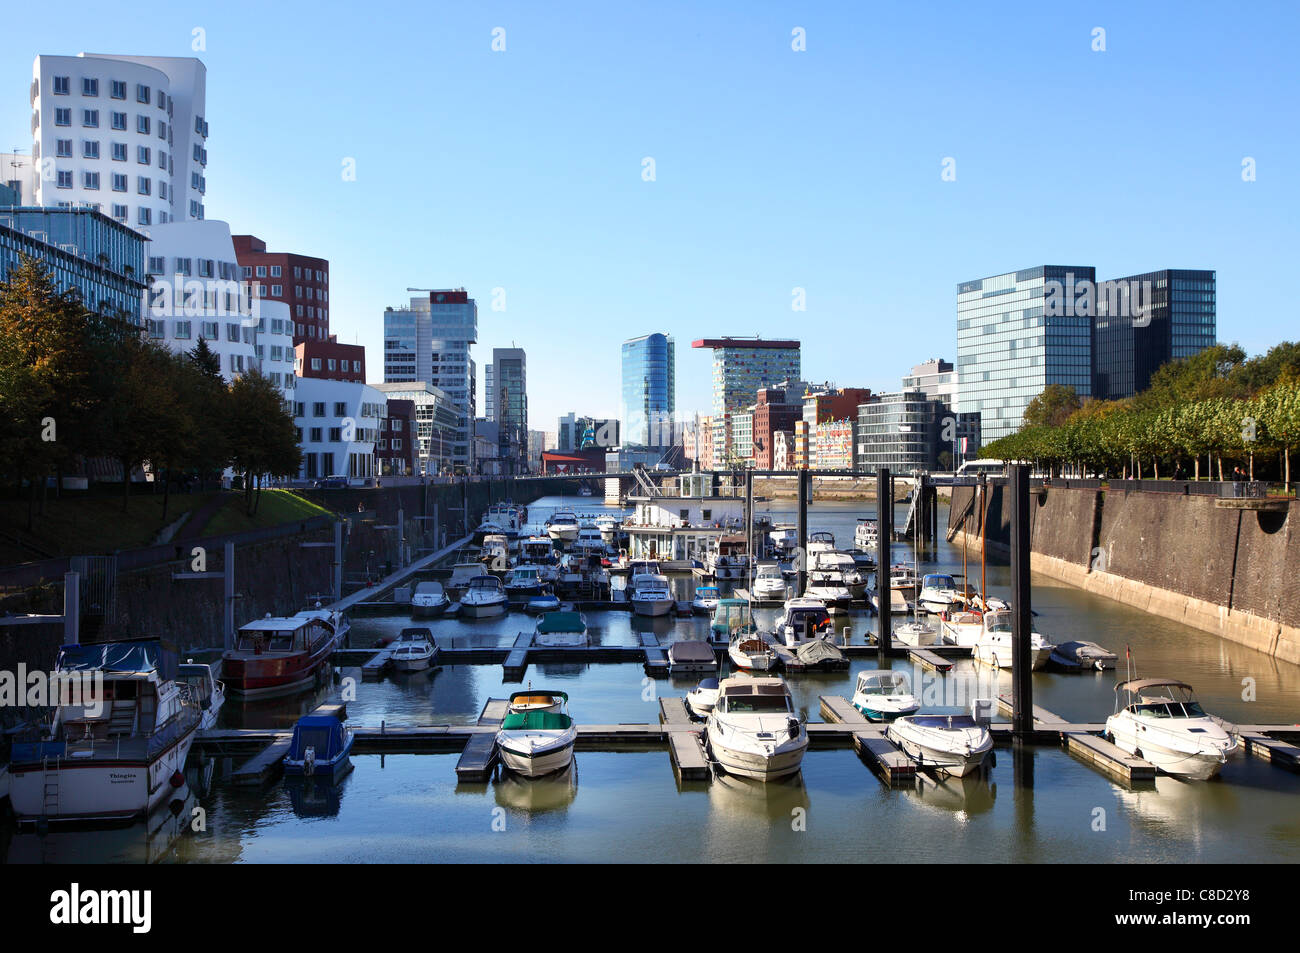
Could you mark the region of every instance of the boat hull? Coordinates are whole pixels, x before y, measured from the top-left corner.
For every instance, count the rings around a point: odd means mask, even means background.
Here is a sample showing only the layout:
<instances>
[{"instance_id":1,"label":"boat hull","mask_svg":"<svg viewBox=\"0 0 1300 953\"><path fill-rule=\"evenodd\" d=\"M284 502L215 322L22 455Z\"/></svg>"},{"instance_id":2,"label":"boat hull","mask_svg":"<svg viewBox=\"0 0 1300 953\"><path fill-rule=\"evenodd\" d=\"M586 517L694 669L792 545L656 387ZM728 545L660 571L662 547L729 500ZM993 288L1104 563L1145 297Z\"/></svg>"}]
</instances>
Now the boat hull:
<instances>
[{"instance_id":1,"label":"boat hull","mask_svg":"<svg viewBox=\"0 0 1300 953\"><path fill-rule=\"evenodd\" d=\"M499 602L485 603L473 603L461 602L461 616L471 618L484 618L497 616L505 613L506 609L505 600Z\"/></svg>"},{"instance_id":2,"label":"boat hull","mask_svg":"<svg viewBox=\"0 0 1300 953\"><path fill-rule=\"evenodd\" d=\"M731 662L736 668L747 671L769 671L775 667L775 658L771 655L752 656L737 650L733 647L728 649L728 656Z\"/></svg>"},{"instance_id":3,"label":"boat hull","mask_svg":"<svg viewBox=\"0 0 1300 953\"><path fill-rule=\"evenodd\" d=\"M1107 733L1115 745L1130 755L1140 756L1166 774L1191 780L1209 780L1217 776L1227 759L1226 752L1205 752L1191 753L1162 744L1148 733L1138 733L1131 723L1111 716L1106 723Z\"/></svg>"},{"instance_id":4,"label":"boat hull","mask_svg":"<svg viewBox=\"0 0 1300 953\"><path fill-rule=\"evenodd\" d=\"M711 725L708 732L712 756L727 773L760 781L769 781L786 777L798 772L807 746L806 739L802 745L778 750L770 754L756 752L730 747L720 738L718 733Z\"/></svg>"},{"instance_id":5,"label":"boat hull","mask_svg":"<svg viewBox=\"0 0 1300 953\"><path fill-rule=\"evenodd\" d=\"M887 737L897 745L923 768L939 770L953 777L964 777L979 770L984 763L992 746L966 754L941 748L897 731L893 722L887 730Z\"/></svg>"},{"instance_id":6,"label":"boat hull","mask_svg":"<svg viewBox=\"0 0 1300 953\"><path fill-rule=\"evenodd\" d=\"M578 527L571 528L563 527L552 527L548 529L548 535L551 540L559 542L572 542L576 540L578 535Z\"/></svg>"},{"instance_id":7,"label":"boat hull","mask_svg":"<svg viewBox=\"0 0 1300 953\"><path fill-rule=\"evenodd\" d=\"M394 670L398 672L416 672L425 670L430 667L432 656L423 656L425 657L406 659L392 659L392 665Z\"/></svg>"},{"instance_id":8,"label":"boat hull","mask_svg":"<svg viewBox=\"0 0 1300 953\"><path fill-rule=\"evenodd\" d=\"M411 603L411 616L419 618L434 618L442 616L446 611L450 603L449 601L444 601L440 603L430 604Z\"/></svg>"},{"instance_id":9,"label":"boat hull","mask_svg":"<svg viewBox=\"0 0 1300 953\"><path fill-rule=\"evenodd\" d=\"M634 614L649 617L667 616L673 609L676 603L671 598L655 599L638 599L634 597L631 601Z\"/></svg>"},{"instance_id":10,"label":"boat hull","mask_svg":"<svg viewBox=\"0 0 1300 953\"><path fill-rule=\"evenodd\" d=\"M502 762L509 770L526 777L540 777L566 768L572 762L576 732L561 744L536 751L509 739L498 736L498 746Z\"/></svg>"}]
</instances>

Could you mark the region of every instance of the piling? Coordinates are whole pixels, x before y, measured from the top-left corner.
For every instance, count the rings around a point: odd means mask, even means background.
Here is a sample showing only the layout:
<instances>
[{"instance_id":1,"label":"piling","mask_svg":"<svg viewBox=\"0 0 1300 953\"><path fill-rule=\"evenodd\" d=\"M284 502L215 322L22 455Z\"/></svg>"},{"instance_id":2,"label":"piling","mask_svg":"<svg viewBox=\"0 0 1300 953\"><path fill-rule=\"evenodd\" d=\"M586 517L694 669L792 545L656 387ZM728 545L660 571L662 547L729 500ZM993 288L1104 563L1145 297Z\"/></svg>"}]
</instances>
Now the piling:
<instances>
[{"instance_id":1,"label":"piling","mask_svg":"<svg viewBox=\"0 0 1300 953\"><path fill-rule=\"evenodd\" d=\"M878 644L881 658L888 656L892 650L892 589L890 585L891 547L893 536L893 502L890 472L886 466L877 470L877 530L877 581L879 624Z\"/></svg>"},{"instance_id":2,"label":"piling","mask_svg":"<svg viewBox=\"0 0 1300 953\"><path fill-rule=\"evenodd\" d=\"M1029 466L1015 463L1011 468L1007 489L1011 498L1011 603L1013 634L1013 728L1018 741L1033 733L1032 664L1030 660L1030 637L1032 630L1030 595L1030 553Z\"/></svg>"}]
</instances>

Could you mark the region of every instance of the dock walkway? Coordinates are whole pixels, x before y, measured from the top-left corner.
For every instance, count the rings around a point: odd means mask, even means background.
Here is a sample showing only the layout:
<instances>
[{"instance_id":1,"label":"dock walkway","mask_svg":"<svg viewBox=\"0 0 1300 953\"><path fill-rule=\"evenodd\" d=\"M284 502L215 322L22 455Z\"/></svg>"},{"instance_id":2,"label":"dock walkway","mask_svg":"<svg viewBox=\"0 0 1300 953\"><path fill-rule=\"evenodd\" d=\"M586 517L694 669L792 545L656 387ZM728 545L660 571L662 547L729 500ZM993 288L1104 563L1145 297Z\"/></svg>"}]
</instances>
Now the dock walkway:
<instances>
[{"instance_id":1,"label":"dock walkway","mask_svg":"<svg viewBox=\"0 0 1300 953\"><path fill-rule=\"evenodd\" d=\"M475 727L490 729L474 733L465 745L456 767L457 780L484 782L490 778L498 757L496 735L507 713L509 702L505 699L487 699Z\"/></svg>"}]
</instances>

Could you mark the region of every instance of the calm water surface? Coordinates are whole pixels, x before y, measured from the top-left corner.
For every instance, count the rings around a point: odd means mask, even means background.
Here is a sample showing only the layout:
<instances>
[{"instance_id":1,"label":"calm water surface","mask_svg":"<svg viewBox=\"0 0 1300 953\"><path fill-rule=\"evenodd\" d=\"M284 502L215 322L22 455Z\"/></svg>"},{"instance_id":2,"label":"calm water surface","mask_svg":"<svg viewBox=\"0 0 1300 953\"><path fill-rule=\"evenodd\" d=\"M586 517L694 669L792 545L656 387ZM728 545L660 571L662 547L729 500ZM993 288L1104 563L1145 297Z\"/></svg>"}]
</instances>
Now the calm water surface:
<instances>
[{"instance_id":1,"label":"calm water surface","mask_svg":"<svg viewBox=\"0 0 1300 953\"><path fill-rule=\"evenodd\" d=\"M1238 756L1213 783L1187 783L1167 778L1130 790L1056 748L1041 746L1019 755L1000 747L987 777L939 783L926 779L918 790L887 790L851 750L810 750L797 779L765 785L731 779L678 784L665 750L577 753L574 768L559 778L528 782L507 776L483 785L456 784L456 755L361 755L343 782L334 788L279 782L264 791L239 790L216 781L206 785L191 771L194 792L178 817L164 810L145 823L113 831L61 831L43 836L0 828L0 855L11 861L341 862L568 861L645 860L672 862L917 860L931 862L1027 862L1300 861L1300 778L1259 760ZM1193 629L1034 576L1033 601L1039 629L1055 641L1090 638L1123 655L1128 646L1141 676L1174 676L1194 685L1206 709L1241 724L1295 723L1300 716L1300 669ZM359 683L347 719L357 725L473 723L486 701L520 687L502 682L500 666L482 664ZM531 665L524 679L570 693L572 714L580 724L657 721L659 695L682 695L692 679L647 680L640 665ZM1035 674L1034 702L1074 722L1102 722L1113 709L1115 673L1081 675ZM1010 677L961 663L946 678L916 671L897 659L892 666L908 671L930 709L960 711L975 696L1010 690ZM622 612L587 612L592 637L601 644L636 645L644 628L665 640L706 637L706 619L639 619ZM491 621L433 620L429 625L441 645L507 645L535 620L512 612ZM248 705L228 702L221 717L226 727L285 727L325 698L325 693ZM875 663L862 659L849 672L790 676L790 685L803 716L819 722L819 695L852 695L854 673ZM857 516L874 515L868 503L823 503L810 508L810 529L830 531L848 549ZM406 616L355 619L351 644L361 647L412 623ZM557 506L592 514L618 511L587 499L547 498L530 506L530 518L540 524ZM926 565L961 573L963 552L942 542L922 559ZM990 562L986 574L992 594L1008 594L1008 567ZM854 612L846 621L855 643L874 630L874 617ZM778 522L795 521L791 503L758 505ZM206 810L207 831L194 833L185 822L195 804ZM686 575L673 580L679 598L689 598L695 580ZM967 553L968 573L978 581L979 553ZM895 558L910 556L910 544L898 543Z\"/></svg>"}]
</instances>

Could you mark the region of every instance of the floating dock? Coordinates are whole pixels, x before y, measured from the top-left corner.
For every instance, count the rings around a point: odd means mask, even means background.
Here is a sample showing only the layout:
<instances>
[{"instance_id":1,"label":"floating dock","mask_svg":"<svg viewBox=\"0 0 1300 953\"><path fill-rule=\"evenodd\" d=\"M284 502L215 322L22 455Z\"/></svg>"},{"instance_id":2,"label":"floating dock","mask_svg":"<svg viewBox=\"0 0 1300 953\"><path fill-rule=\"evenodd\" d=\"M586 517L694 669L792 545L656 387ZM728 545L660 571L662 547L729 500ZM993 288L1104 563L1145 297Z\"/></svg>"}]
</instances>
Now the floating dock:
<instances>
[{"instance_id":1,"label":"floating dock","mask_svg":"<svg viewBox=\"0 0 1300 953\"><path fill-rule=\"evenodd\" d=\"M944 657L927 648L909 648L907 653L908 657L914 664L918 664L927 670L939 673L945 673L951 671L955 664L953 660Z\"/></svg>"},{"instance_id":2,"label":"floating dock","mask_svg":"<svg viewBox=\"0 0 1300 953\"><path fill-rule=\"evenodd\" d=\"M1098 736L1081 732L1064 732L1064 737L1068 751L1104 771L1130 784L1142 781L1155 781L1156 767L1145 760L1129 755L1110 742Z\"/></svg>"},{"instance_id":3,"label":"floating dock","mask_svg":"<svg viewBox=\"0 0 1300 953\"><path fill-rule=\"evenodd\" d=\"M847 700L840 696L819 696L822 716L826 722L845 726L851 730L853 746L860 756L870 765L881 780L892 788L909 786L915 782L917 767L911 758L886 737L884 727L873 724Z\"/></svg>"},{"instance_id":4,"label":"floating dock","mask_svg":"<svg viewBox=\"0 0 1300 953\"><path fill-rule=\"evenodd\" d=\"M496 732L500 727L508 710L508 699L488 699L477 721L477 726L491 730L475 733L466 744L456 766L457 780L485 782L489 779L495 767L498 756Z\"/></svg>"},{"instance_id":5,"label":"floating dock","mask_svg":"<svg viewBox=\"0 0 1300 953\"><path fill-rule=\"evenodd\" d=\"M661 697L659 701L661 722L667 730L670 760L676 775L681 781L710 780L712 773L703 748L703 727L691 718L683 699L679 697Z\"/></svg>"}]
</instances>

